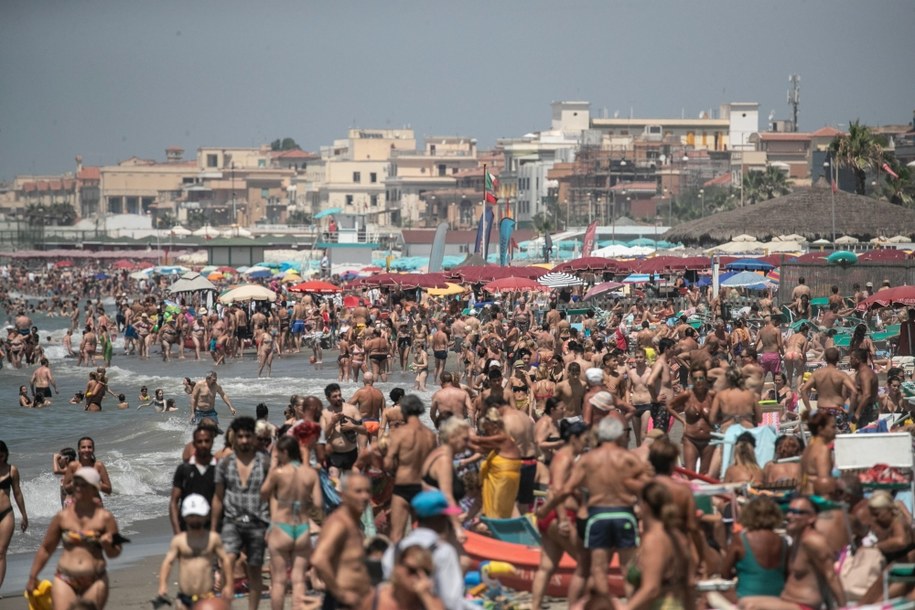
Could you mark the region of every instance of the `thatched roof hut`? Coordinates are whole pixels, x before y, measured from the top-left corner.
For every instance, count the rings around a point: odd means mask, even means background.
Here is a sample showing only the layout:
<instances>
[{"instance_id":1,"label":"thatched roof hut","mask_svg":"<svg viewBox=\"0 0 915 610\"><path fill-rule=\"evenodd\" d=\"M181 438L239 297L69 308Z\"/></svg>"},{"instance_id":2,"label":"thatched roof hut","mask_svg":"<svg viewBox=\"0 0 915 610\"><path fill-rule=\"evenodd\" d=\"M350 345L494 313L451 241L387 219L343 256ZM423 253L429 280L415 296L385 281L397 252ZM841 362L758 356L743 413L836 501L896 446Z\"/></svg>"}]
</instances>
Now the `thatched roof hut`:
<instances>
[{"instance_id":1,"label":"thatched roof hut","mask_svg":"<svg viewBox=\"0 0 915 610\"><path fill-rule=\"evenodd\" d=\"M796 191L788 195L677 225L663 235L664 240L696 245L709 245L725 242L740 234L749 234L762 241L781 235L794 233L802 235L809 241L832 238L832 194L830 188L813 188ZM902 232L915 232L915 210L839 190L835 195L835 236L850 235L865 241L875 237L893 235Z\"/></svg>"}]
</instances>

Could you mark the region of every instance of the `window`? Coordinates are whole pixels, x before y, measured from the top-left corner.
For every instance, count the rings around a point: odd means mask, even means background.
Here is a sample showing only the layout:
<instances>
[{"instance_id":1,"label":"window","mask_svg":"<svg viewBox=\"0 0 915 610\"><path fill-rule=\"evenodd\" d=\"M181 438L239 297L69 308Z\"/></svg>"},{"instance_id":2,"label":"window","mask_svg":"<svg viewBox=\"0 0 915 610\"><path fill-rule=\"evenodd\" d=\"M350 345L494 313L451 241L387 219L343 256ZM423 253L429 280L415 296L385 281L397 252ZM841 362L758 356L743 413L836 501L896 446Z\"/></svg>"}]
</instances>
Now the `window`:
<instances>
[{"instance_id":1,"label":"window","mask_svg":"<svg viewBox=\"0 0 915 610\"><path fill-rule=\"evenodd\" d=\"M207 154L206 163L207 167L213 168L218 167L218 154Z\"/></svg>"},{"instance_id":2,"label":"window","mask_svg":"<svg viewBox=\"0 0 915 610\"><path fill-rule=\"evenodd\" d=\"M370 175L370 183L377 183L377 173L375 172L371 172Z\"/></svg>"},{"instance_id":3,"label":"window","mask_svg":"<svg viewBox=\"0 0 915 610\"><path fill-rule=\"evenodd\" d=\"M374 207L378 205L378 196L376 195L371 195L370 200L370 205Z\"/></svg>"},{"instance_id":4,"label":"window","mask_svg":"<svg viewBox=\"0 0 915 610\"><path fill-rule=\"evenodd\" d=\"M269 197L269 189L267 188L261 188L261 198L265 199Z\"/></svg>"},{"instance_id":5,"label":"window","mask_svg":"<svg viewBox=\"0 0 915 610\"><path fill-rule=\"evenodd\" d=\"M258 168L266 168L266 160L264 159L259 159L258 162Z\"/></svg>"},{"instance_id":6,"label":"window","mask_svg":"<svg viewBox=\"0 0 915 610\"><path fill-rule=\"evenodd\" d=\"M356 183L360 183L361 181L361 172L353 172L353 182Z\"/></svg>"},{"instance_id":7,"label":"window","mask_svg":"<svg viewBox=\"0 0 915 610\"><path fill-rule=\"evenodd\" d=\"M352 206L353 204L353 199L354 199L353 195L346 195L346 199L345 197L347 207L348 206Z\"/></svg>"},{"instance_id":8,"label":"window","mask_svg":"<svg viewBox=\"0 0 915 610\"><path fill-rule=\"evenodd\" d=\"M436 154L436 145L432 144L430 146L430 156L435 156Z\"/></svg>"},{"instance_id":9,"label":"window","mask_svg":"<svg viewBox=\"0 0 915 610\"><path fill-rule=\"evenodd\" d=\"M446 174L446 168L445 164L439 164L438 167L438 176L442 177L447 175Z\"/></svg>"}]
</instances>

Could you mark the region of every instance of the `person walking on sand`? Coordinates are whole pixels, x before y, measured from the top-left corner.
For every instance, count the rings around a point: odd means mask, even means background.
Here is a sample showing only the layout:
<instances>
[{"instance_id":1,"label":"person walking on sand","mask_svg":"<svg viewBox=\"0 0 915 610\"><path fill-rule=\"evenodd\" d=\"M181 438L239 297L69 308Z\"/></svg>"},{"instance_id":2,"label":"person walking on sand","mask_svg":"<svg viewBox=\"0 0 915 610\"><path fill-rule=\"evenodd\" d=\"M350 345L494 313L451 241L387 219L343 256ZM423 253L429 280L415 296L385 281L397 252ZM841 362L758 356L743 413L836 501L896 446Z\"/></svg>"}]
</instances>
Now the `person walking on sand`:
<instances>
[{"instance_id":1,"label":"person walking on sand","mask_svg":"<svg viewBox=\"0 0 915 610\"><path fill-rule=\"evenodd\" d=\"M214 597L213 591L214 587L213 568L214 561L218 563L222 572L223 598L232 599L234 595L231 574L228 570L229 560L219 534L206 528L210 513L210 506L204 497L198 494L191 494L181 504L181 515L187 526L187 531L176 534L161 565L159 577L158 601L167 601L168 589L168 581L173 563L179 561L177 602L180 610L190 610L196 606L197 601Z\"/></svg>"},{"instance_id":2,"label":"person walking on sand","mask_svg":"<svg viewBox=\"0 0 915 610\"><path fill-rule=\"evenodd\" d=\"M0 586L2 586L5 576L7 563L6 558L7 550L15 528L15 517L13 512L12 499L16 501L21 517L20 529L23 533L28 529L29 521L26 511L24 499L20 486L20 477L19 470L8 462L9 452L7 445L0 440Z\"/></svg>"}]
</instances>

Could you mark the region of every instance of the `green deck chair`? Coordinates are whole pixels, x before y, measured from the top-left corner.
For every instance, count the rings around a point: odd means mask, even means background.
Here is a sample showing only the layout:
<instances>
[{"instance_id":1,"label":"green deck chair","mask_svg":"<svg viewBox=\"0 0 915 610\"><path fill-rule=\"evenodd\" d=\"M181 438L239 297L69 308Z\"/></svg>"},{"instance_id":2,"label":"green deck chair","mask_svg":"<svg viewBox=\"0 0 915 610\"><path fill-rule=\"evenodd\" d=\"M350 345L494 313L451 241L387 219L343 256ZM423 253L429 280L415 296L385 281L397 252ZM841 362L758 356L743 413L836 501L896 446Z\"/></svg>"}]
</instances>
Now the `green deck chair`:
<instances>
[{"instance_id":1,"label":"green deck chair","mask_svg":"<svg viewBox=\"0 0 915 610\"><path fill-rule=\"evenodd\" d=\"M481 521L487 526L493 537L500 541L531 546L540 546L541 542L541 537L539 533L527 517L522 517L503 519L481 517Z\"/></svg>"}]
</instances>

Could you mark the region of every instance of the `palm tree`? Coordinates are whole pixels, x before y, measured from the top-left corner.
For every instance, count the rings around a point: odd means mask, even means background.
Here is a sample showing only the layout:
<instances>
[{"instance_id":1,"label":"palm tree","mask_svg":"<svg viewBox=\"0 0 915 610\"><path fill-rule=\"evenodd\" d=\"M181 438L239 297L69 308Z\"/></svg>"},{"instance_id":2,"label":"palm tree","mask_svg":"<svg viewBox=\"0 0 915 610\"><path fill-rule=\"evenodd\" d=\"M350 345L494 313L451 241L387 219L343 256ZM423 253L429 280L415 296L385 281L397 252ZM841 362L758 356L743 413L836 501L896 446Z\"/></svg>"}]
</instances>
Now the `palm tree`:
<instances>
[{"instance_id":1,"label":"palm tree","mask_svg":"<svg viewBox=\"0 0 915 610\"><path fill-rule=\"evenodd\" d=\"M860 195L866 195L867 172L876 170L882 165L884 157L883 150L885 143L885 138L873 132L870 128L856 120L850 123L848 134L836 137L830 145L830 151L837 160L840 166L850 169L854 174L856 183L855 192Z\"/></svg>"},{"instance_id":2,"label":"palm tree","mask_svg":"<svg viewBox=\"0 0 915 610\"><path fill-rule=\"evenodd\" d=\"M762 174L761 179L761 186L765 195L764 199L767 200L780 196L785 195L791 192L791 186L786 173L777 167L769 165Z\"/></svg>"},{"instance_id":3,"label":"palm tree","mask_svg":"<svg viewBox=\"0 0 915 610\"><path fill-rule=\"evenodd\" d=\"M744 201L752 205L757 203L765 199L765 190L764 185L763 172L755 170L749 170L743 177L743 197Z\"/></svg>"},{"instance_id":4,"label":"palm tree","mask_svg":"<svg viewBox=\"0 0 915 610\"><path fill-rule=\"evenodd\" d=\"M899 178L894 178L889 174L884 176L885 179L880 181L879 197L885 199L891 203L907 207L912 207L915 202L915 180L911 168L902 164L894 157L888 157L886 163L890 168Z\"/></svg>"}]
</instances>

